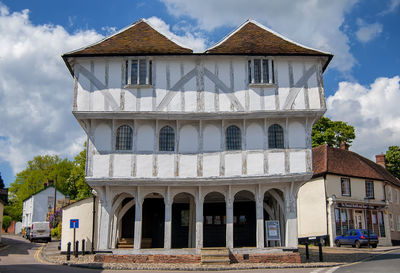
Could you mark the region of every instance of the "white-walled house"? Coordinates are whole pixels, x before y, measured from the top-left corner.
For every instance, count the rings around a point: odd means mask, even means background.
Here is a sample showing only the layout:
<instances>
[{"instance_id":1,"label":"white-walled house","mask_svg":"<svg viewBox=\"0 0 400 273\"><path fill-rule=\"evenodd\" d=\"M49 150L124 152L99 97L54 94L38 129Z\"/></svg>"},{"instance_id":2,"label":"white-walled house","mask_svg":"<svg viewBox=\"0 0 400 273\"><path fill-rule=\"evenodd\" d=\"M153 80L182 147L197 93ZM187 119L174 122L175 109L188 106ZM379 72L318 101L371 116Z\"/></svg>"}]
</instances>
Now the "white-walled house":
<instances>
[{"instance_id":1,"label":"white-walled house","mask_svg":"<svg viewBox=\"0 0 400 273\"><path fill-rule=\"evenodd\" d=\"M24 228L31 226L33 222L46 221L46 217L48 212L54 207L54 186L49 186L34 194L23 201L22 226ZM57 201L65 199L65 195L58 190L57 189L56 197Z\"/></svg>"},{"instance_id":2,"label":"white-walled house","mask_svg":"<svg viewBox=\"0 0 400 273\"><path fill-rule=\"evenodd\" d=\"M0 243L1 241L1 233L2 221L4 209L5 203L1 198L0 200Z\"/></svg>"},{"instance_id":3,"label":"white-walled house","mask_svg":"<svg viewBox=\"0 0 400 273\"><path fill-rule=\"evenodd\" d=\"M82 240L85 239L85 251L92 251L92 241L95 245L97 238L97 233L93 233L93 226L98 226L96 218L93 217L93 213L96 213L93 210L94 206L93 201L98 207L98 199L94 199L92 196L87 198L67 205L62 208L62 221L61 244L61 251L66 253L68 242L74 243L73 230L70 225L70 221L73 220L78 219L79 223L79 228L76 228L75 241L79 241L79 251L83 250L82 249ZM73 249L73 245L71 245L71 250Z\"/></svg>"},{"instance_id":4,"label":"white-walled house","mask_svg":"<svg viewBox=\"0 0 400 273\"><path fill-rule=\"evenodd\" d=\"M312 237L320 237L325 239L330 245L334 247L336 236L344 234L351 229L369 229L379 236L379 245L392 245L392 236L400 236L392 228L388 217L399 209L387 193L388 189L400 189L400 181L389 172L384 166L384 155L377 157L377 163L348 150L348 146L343 144L341 148L335 148L322 145L313 149L313 162L314 174L313 178L302 186L299 191L297 203L298 211L298 235L300 240ZM383 157L383 164L378 159Z\"/></svg>"},{"instance_id":5,"label":"white-walled house","mask_svg":"<svg viewBox=\"0 0 400 273\"><path fill-rule=\"evenodd\" d=\"M322 75L333 55L297 44L250 19L216 45L201 53L195 53L161 34L145 20L141 20L97 43L62 55L74 79L73 113L88 137L86 180L99 196L99 218L97 250L111 251L115 254L141 254L153 247L152 253L174 253L198 255L203 247L222 246L229 248L233 254L241 253L243 246L251 247L253 253L274 253L285 250L297 251L297 217L296 202L299 185L312 177L311 144L311 128L326 110ZM268 219L279 222L280 240L274 241L266 236L265 223ZM126 249L127 243L131 243L130 249ZM124 241L124 250L119 247Z\"/></svg>"}]
</instances>

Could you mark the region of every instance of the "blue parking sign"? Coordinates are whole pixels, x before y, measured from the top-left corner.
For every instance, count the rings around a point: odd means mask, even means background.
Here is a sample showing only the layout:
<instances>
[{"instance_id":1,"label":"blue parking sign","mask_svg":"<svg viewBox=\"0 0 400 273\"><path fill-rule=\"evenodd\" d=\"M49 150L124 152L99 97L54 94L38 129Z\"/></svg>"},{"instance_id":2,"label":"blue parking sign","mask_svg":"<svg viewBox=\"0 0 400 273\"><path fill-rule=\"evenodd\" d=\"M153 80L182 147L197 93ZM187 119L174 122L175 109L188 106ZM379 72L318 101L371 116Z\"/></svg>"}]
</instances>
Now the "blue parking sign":
<instances>
[{"instance_id":1,"label":"blue parking sign","mask_svg":"<svg viewBox=\"0 0 400 273\"><path fill-rule=\"evenodd\" d=\"M79 228L79 219L70 219L70 226L71 230L73 228Z\"/></svg>"}]
</instances>

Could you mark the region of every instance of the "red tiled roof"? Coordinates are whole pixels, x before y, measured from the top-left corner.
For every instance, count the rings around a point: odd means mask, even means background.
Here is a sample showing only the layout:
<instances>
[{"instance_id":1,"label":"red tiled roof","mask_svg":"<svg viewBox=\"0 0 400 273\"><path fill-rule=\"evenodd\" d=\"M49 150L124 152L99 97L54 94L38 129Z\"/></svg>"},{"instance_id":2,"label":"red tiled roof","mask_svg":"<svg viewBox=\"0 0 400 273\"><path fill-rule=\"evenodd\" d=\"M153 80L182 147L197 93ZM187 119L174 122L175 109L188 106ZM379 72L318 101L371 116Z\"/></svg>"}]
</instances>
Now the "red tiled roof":
<instances>
[{"instance_id":1,"label":"red tiled roof","mask_svg":"<svg viewBox=\"0 0 400 273\"><path fill-rule=\"evenodd\" d=\"M65 54L63 57L85 56L108 55L128 55L161 54L192 54L192 50L181 46L169 39L149 25L146 20L142 19L123 30L111 36L106 38L99 42L90 46L74 51Z\"/></svg>"},{"instance_id":2,"label":"red tiled roof","mask_svg":"<svg viewBox=\"0 0 400 273\"><path fill-rule=\"evenodd\" d=\"M324 174L332 174L362 178L367 179L386 181L390 182L400 187L400 181L390 173L390 172L380 165L354 152L342 149L330 147L325 144L312 149L314 177L320 176Z\"/></svg>"},{"instance_id":3,"label":"red tiled roof","mask_svg":"<svg viewBox=\"0 0 400 273\"><path fill-rule=\"evenodd\" d=\"M332 57L332 54L309 48L294 42L270 30L256 22L251 20L248 20L236 30L215 46L207 50L206 53L219 54L248 54L271 55L283 54L288 55L316 55Z\"/></svg>"}]
</instances>

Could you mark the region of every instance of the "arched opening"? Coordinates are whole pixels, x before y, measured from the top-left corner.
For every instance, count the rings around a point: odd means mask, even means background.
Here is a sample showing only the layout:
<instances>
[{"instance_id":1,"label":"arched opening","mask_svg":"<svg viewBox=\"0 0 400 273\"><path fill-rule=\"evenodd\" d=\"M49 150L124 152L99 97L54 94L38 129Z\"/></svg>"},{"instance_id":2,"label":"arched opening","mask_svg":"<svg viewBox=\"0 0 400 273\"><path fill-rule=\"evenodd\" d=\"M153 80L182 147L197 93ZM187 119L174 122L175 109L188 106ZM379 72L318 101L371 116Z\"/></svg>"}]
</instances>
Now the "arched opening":
<instances>
[{"instance_id":1,"label":"arched opening","mask_svg":"<svg viewBox=\"0 0 400 273\"><path fill-rule=\"evenodd\" d=\"M195 248L195 211L195 203L194 198L191 194L185 193L178 193L174 198L172 206L172 235L171 248Z\"/></svg>"},{"instance_id":2,"label":"arched opening","mask_svg":"<svg viewBox=\"0 0 400 273\"><path fill-rule=\"evenodd\" d=\"M164 236L165 214L165 210L164 197L157 193L151 193L146 196L143 202L142 211L142 233L141 248L164 248Z\"/></svg>"},{"instance_id":3,"label":"arched opening","mask_svg":"<svg viewBox=\"0 0 400 273\"><path fill-rule=\"evenodd\" d=\"M265 247L284 246L285 238L285 227L284 204L284 196L281 190L275 189L271 189L264 194L263 206L264 210L264 223L266 230L265 243Z\"/></svg>"},{"instance_id":4,"label":"arched opening","mask_svg":"<svg viewBox=\"0 0 400 273\"><path fill-rule=\"evenodd\" d=\"M111 237L112 247L121 248L133 248L134 238L135 207L135 199L127 194L119 194L114 200L112 209L113 207L112 229L110 233Z\"/></svg>"},{"instance_id":5,"label":"arched opening","mask_svg":"<svg viewBox=\"0 0 400 273\"><path fill-rule=\"evenodd\" d=\"M255 199L253 193L244 190L237 193L234 198L233 211L233 233L234 247L256 247L256 206Z\"/></svg>"},{"instance_id":6,"label":"arched opening","mask_svg":"<svg viewBox=\"0 0 400 273\"><path fill-rule=\"evenodd\" d=\"M204 200L203 215L204 218L203 223L203 247L226 247L226 208L225 197L221 193L215 192L211 192L206 195Z\"/></svg>"}]
</instances>

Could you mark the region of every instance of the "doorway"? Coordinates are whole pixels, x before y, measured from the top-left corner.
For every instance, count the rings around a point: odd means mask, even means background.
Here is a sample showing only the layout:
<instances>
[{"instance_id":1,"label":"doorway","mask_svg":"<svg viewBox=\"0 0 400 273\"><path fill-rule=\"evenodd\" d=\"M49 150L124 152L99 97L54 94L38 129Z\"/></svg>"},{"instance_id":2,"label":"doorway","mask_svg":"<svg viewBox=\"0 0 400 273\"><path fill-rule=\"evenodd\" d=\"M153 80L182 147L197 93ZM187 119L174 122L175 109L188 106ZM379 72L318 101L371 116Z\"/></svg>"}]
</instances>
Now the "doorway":
<instances>
[{"instance_id":1,"label":"doorway","mask_svg":"<svg viewBox=\"0 0 400 273\"><path fill-rule=\"evenodd\" d=\"M364 216L363 211L359 210L356 210L354 214L355 216L355 225L356 229L364 229Z\"/></svg>"}]
</instances>

